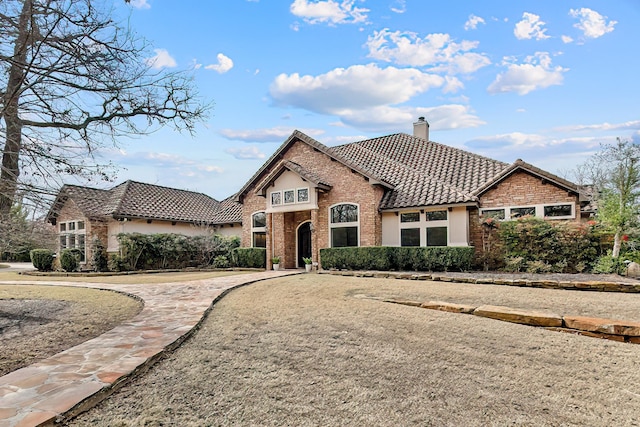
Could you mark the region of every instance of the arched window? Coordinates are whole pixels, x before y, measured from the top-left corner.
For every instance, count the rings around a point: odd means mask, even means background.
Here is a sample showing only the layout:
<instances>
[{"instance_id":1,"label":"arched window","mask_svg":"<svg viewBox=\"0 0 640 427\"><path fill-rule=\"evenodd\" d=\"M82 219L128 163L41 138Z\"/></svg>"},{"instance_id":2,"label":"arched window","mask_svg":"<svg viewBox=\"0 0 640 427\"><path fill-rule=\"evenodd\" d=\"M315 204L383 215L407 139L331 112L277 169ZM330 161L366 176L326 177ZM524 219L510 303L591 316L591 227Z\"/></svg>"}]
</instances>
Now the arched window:
<instances>
[{"instance_id":1,"label":"arched window","mask_svg":"<svg viewBox=\"0 0 640 427\"><path fill-rule=\"evenodd\" d=\"M355 204L344 203L330 207L330 231L331 247L340 247L359 246L359 207Z\"/></svg>"},{"instance_id":2,"label":"arched window","mask_svg":"<svg viewBox=\"0 0 640 427\"><path fill-rule=\"evenodd\" d=\"M266 248L266 216L265 212L257 212L252 215L251 229L252 231L252 247L257 247Z\"/></svg>"}]
</instances>

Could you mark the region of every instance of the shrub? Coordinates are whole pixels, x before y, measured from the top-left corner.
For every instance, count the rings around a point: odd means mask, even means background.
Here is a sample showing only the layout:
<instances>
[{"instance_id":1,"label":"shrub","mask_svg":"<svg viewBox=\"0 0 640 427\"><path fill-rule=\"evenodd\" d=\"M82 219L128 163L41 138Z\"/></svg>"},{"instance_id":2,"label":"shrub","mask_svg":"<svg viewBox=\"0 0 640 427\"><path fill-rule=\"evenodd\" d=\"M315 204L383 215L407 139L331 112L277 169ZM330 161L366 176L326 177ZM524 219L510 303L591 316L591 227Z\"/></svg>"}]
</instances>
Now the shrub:
<instances>
[{"instance_id":1,"label":"shrub","mask_svg":"<svg viewBox=\"0 0 640 427\"><path fill-rule=\"evenodd\" d=\"M127 265L123 258L120 255L116 254L110 254L108 261L108 270L114 272L128 271L127 266Z\"/></svg>"},{"instance_id":2,"label":"shrub","mask_svg":"<svg viewBox=\"0 0 640 427\"><path fill-rule=\"evenodd\" d=\"M571 222L553 222L533 217L525 217L512 221L501 222L497 235L499 240L498 250L502 256L504 268L508 271L536 271L549 268L556 272L575 272L584 271L596 258L598 253L599 237L595 234L592 226L588 224L579 224Z\"/></svg>"},{"instance_id":3,"label":"shrub","mask_svg":"<svg viewBox=\"0 0 640 427\"><path fill-rule=\"evenodd\" d=\"M327 269L376 270L384 271L395 270L430 271L467 270L471 267L474 251L473 247L349 247L347 248L325 248L320 250L322 267Z\"/></svg>"},{"instance_id":4,"label":"shrub","mask_svg":"<svg viewBox=\"0 0 640 427\"><path fill-rule=\"evenodd\" d=\"M67 272L72 272L78 270L80 263L81 257L81 253L79 249L65 249L61 251L60 260L60 265L63 270Z\"/></svg>"},{"instance_id":5,"label":"shrub","mask_svg":"<svg viewBox=\"0 0 640 427\"><path fill-rule=\"evenodd\" d=\"M602 256L597 259L593 267L592 272L598 274L624 274L626 267L624 262L624 258L618 257L614 259L611 255L611 250L607 254Z\"/></svg>"},{"instance_id":6,"label":"shrub","mask_svg":"<svg viewBox=\"0 0 640 427\"><path fill-rule=\"evenodd\" d=\"M31 261L36 269L40 271L51 271L53 265L55 252L48 249L34 249L30 251L30 257Z\"/></svg>"},{"instance_id":7,"label":"shrub","mask_svg":"<svg viewBox=\"0 0 640 427\"><path fill-rule=\"evenodd\" d=\"M528 263L526 272L531 273L548 273L552 271L553 267L552 265L546 263L546 262L539 260L535 260Z\"/></svg>"},{"instance_id":8,"label":"shrub","mask_svg":"<svg viewBox=\"0 0 640 427\"><path fill-rule=\"evenodd\" d=\"M266 249L262 248L234 248L231 252L231 257L234 266L246 268L266 268Z\"/></svg>"},{"instance_id":9,"label":"shrub","mask_svg":"<svg viewBox=\"0 0 640 427\"><path fill-rule=\"evenodd\" d=\"M91 263L94 271L99 272L103 272L108 270L108 261L106 249L104 245L100 239L96 237L92 242L92 252Z\"/></svg>"},{"instance_id":10,"label":"shrub","mask_svg":"<svg viewBox=\"0 0 640 427\"><path fill-rule=\"evenodd\" d=\"M228 259L226 256L222 255L217 255L213 261L212 266L215 268L228 268L230 264Z\"/></svg>"}]
</instances>

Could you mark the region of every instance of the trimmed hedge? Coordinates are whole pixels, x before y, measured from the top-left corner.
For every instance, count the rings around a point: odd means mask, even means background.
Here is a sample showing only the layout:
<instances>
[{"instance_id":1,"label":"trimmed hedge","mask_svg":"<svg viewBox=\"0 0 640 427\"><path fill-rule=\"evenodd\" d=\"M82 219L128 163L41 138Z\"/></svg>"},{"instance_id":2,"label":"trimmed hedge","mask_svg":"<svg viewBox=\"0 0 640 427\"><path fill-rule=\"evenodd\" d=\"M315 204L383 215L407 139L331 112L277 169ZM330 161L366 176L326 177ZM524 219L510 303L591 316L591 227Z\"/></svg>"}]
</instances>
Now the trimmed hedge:
<instances>
[{"instance_id":1,"label":"trimmed hedge","mask_svg":"<svg viewBox=\"0 0 640 427\"><path fill-rule=\"evenodd\" d=\"M231 252L232 261L234 266L246 268L266 268L266 248L234 248Z\"/></svg>"},{"instance_id":2,"label":"trimmed hedge","mask_svg":"<svg viewBox=\"0 0 640 427\"><path fill-rule=\"evenodd\" d=\"M474 257L474 247L396 247L384 246L382 247L362 247L330 248L320 249L321 266L326 269L370 270L389 271L393 270L402 271L447 271L451 270L466 271L471 269Z\"/></svg>"},{"instance_id":3,"label":"trimmed hedge","mask_svg":"<svg viewBox=\"0 0 640 427\"><path fill-rule=\"evenodd\" d=\"M72 272L77 270L80 264L82 254L80 250L75 248L71 249L66 249L62 250L60 257L60 265L64 271L68 272Z\"/></svg>"},{"instance_id":4,"label":"trimmed hedge","mask_svg":"<svg viewBox=\"0 0 640 427\"><path fill-rule=\"evenodd\" d=\"M30 251L30 255L31 261L36 269L40 271L52 271L53 267L55 252L48 249L34 249Z\"/></svg>"}]
</instances>

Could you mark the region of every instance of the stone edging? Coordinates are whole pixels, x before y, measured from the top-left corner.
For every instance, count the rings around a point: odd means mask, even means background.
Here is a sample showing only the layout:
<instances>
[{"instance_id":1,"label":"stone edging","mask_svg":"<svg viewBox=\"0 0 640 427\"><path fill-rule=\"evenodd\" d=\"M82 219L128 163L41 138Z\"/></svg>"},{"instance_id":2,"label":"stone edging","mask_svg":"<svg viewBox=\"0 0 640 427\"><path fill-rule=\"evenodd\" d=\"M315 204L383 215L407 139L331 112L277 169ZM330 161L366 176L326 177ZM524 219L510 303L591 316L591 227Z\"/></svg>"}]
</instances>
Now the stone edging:
<instances>
[{"instance_id":1,"label":"stone edging","mask_svg":"<svg viewBox=\"0 0 640 427\"><path fill-rule=\"evenodd\" d=\"M459 277L449 276L445 273L421 273L399 272L365 271L322 270L317 273L344 276L375 278L381 278L434 281L480 284L489 284L539 288L607 292L640 293L640 282L636 283L597 281L567 281L540 279L514 279Z\"/></svg>"},{"instance_id":2,"label":"stone edging","mask_svg":"<svg viewBox=\"0 0 640 427\"><path fill-rule=\"evenodd\" d=\"M476 307L471 305L434 301L421 302L404 300L384 299L383 302L393 303L454 313L469 314L508 322L540 327L550 330L571 333L629 343L640 344L640 322L589 317L583 316L561 316L554 313L515 309L509 307L486 305Z\"/></svg>"}]
</instances>

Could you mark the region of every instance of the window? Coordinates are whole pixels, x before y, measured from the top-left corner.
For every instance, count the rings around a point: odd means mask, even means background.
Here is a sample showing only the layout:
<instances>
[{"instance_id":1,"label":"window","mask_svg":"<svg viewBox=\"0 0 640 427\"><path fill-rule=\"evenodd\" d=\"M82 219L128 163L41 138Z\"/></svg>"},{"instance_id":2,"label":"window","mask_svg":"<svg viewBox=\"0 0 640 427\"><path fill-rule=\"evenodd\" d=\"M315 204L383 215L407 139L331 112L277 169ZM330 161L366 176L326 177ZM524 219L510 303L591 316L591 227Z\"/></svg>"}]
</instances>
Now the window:
<instances>
[{"instance_id":1,"label":"window","mask_svg":"<svg viewBox=\"0 0 640 427\"><path fill-rule=\"evenodd\" d=\"M557 218L562 217L569 218L573 217L573 205L569 204L562 204L560 205L554 205L544 206L544 216L547 217Z\"/></svg>"},{"instance_id":2,"label":"window","mask_svg":"<svg viewBox=\"0 0 640 427\"><path fill-rule=\"evenodd\" d=\"M66 222L61 222L59 226L60 231L59 240L60 251L67 249L78 249L81 254L81 262L86 262L86 250L85 221L68 221Z\"/></svg>"},{"instance_id":3,"label":"window","mask_svg":"<svg viewBox=\"0 0 640 427\"><path fill-rule=\"evenodd\" d=\"M447 211L445 210L440 210L438 211L430 211L426 212L426 217L427 221L434 221L447 220Z\"/></svg>"},{"instance_id":4,"label":"window","mask_svg":"<svg viewBox=\"0 0 640 427\"><path fill-rule=\"evenodd\" d=\"M448 246L447 231L447 227L430 227L426 229L427 235L427 246Z\"/></svg>"},{"instance_id":5,"label":"window","mask_svg":"<svg viewBox=\"0 0 640 427\"><path fill-rule=\"evenodd\" d=\"M338 247L359 246L359 223L358 206L353 204L339 204L330 208L330 223L331 247Z\"/></svg>"},{"instance_id":6,"label":"window","mask_svg":"<svg viewBox=\"0 0 640 427\"><path fill-rule=\"evenodd\" d=\"M309 189L307 188L301 188L297 190L297 199L298 203L304 203L309 201Z\"/></svg>"},{"instance_id":7,"label":"window","mask_svg":"<svg viewBox=\"0 0 640 427\"><path fill-rule=\"evenodd\" d=\"M408 228L406 229L401 229L401 246L420 246L420 228Z\"/></svg>"},{"instance_id":8,"label":"window","mask_svg":"<svg viewBox=\"0 0 640 427\"><path fill-rule=\"evenodd\" d=\"M288 190L284 191L284 203L286 204L290 204L295 202L295 194L294 190Z\"/></svg>"},{"instance_id":9,"label":"window","mask_svg":"<svg viewBox=\"0 0 640 427\"><path fill-rule=\"evenodd\" d=\"M255 228L261 228L266 227L266 216L265 212L259 212L252 215L252 227Z\"/></svg>"},{"instance_id":10,"label":"window","mask_svg":"<svg viewBox=\"0 0 640 427\"><path fill-rule=\"evenodd\" d=\"M420 213L418 212L411 212L407 213L401 213L400 216L400 222L402 223L415 222L419 222L420 220Z\"/></svg>"},{"instance_id":11,"label":"window","mask_svg":"<svg viewBox=\"0 0 640 427\"><path fill-rule=\"evenodd\" d=\"M282 196L281 192L272 192L271 195L271 203L273 206L280 205L281 205L282 201Z\"/></svg>"},{"instance_id":12,"label":"window","mask_svg":"<svg viewBox=\"0 0 640 427\"><path fill-rule=\"evenodd\" d=\"M486 218L487 218L491 217L496 219L503 220L505 219L505 209L486 209L481 211L481 215Z\"/></svg>"},{"instance_id":13,"label":"window","mask_svg":"<svg viewBox=\"0 0 640 427\"><path fill-rule=\"evenodd\" d=\"M510 217L513 219L526 216L535 216L536 214L536 208L534 207L516 207L510 209Z\"/></svg>"},{"instance_id":14,"label":"window","mask_svg":"<svg viewBox=\"0 0 640 427\"><path fill-rule=\"evenodd\" d=\"M252 215L252 247L266 248L266 216L265 212L257 212Z\"/></svg>"}]
</instances>

